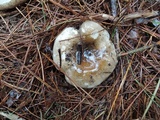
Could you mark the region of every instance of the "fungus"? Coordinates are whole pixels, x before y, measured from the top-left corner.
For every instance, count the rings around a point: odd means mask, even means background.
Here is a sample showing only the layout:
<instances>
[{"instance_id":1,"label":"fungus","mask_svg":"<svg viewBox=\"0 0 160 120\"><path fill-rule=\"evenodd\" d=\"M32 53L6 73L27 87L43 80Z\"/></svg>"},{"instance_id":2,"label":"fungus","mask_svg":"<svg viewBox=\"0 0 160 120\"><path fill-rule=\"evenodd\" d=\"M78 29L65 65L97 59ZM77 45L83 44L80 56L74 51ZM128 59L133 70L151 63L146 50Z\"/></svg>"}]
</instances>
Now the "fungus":
<instances>
[{"instance_id":1,"label":"fungus","mask_svg":"<svg viewBox=\"0 0 160 120\"><path fill-rule=\"evenodd\" d=\"M63 30L57 37L53 46L53 60L58 67L57 69L60 68L65 72L65 78L67 82L73 85L76 85L83 88L91 88L95 87L103 82L113 71L116 66L117 62L117 57L114 45L113 44L110 40L110 36L107 30L105 30L102 26L95 22L91 21L85 21L80 27L79 31L73 27L68 27Z\"/></svg>"},{"instance_id":2,"label":"fungus","mask_svg":"<svg viewBox=\"0 0 160 120\"><path fill-rule=\"evenodd\" d=\"M27 0L0 0L0 10L5 10L13 8L19 5L20 4L21 4Z\"/></svg>"}]
</instances>

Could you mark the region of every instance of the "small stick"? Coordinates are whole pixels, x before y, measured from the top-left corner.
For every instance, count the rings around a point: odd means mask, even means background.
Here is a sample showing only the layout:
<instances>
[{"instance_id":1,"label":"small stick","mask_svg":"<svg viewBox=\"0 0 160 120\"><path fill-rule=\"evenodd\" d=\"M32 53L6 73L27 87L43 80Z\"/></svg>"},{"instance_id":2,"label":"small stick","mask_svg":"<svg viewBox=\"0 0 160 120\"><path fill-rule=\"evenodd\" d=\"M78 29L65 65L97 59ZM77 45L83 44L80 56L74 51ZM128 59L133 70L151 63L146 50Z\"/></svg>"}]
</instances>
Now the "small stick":
<instances>
[{"instance_id":1,"label":"small stick","mask_svg":"<svg viewBox=\"0 0 160 120\"><path fill-rule=\"evenodd\" d=\"M124 15L122 20L120 22L119 20L121 17L122 16L118 17L114 16L113 13L115 14L115 10L114 12L113 10L112 15L104 14L98 14L90 16L89 18L91 19L95 18L93 19L99 18L105 21L106 20L110 20L114 22L117 22L117 20L119 24L120 23L128 21L139 18L148 18L153 17L160 16L160 12L158 11L149 11L135 12L131 13L127 15Z\"/></svg>"},{"instance_id":2,"label":"small stick","mask_svg":"<svg viewBox=\"0 0 160 120\"><path fill-rule=\"evenodd\" d=\"M60 69L62 64L61 53L61 49L58 49L59 57L60 65L59 63Z\"/></svg>"},{"instance_id":3,"label":"small stick","mask_svg":"<svg viewBox=\"0 0 160 120\"><path fill-rule=\"evenodd\" d=\"M122 22L127 21L138 18L142 18L140 17L144 18L148 18L153 17L160 15L160 12L158 11L150 11L152 12L148 11L145 11L141 12L136 12L129 14L125 16L124 17L122 21Z\"/></svg>"},{"instance_id":4,"label":"small stick","mask_svg":"<svg viewBox=\"0 0 160 120\"><path fill-rule=\"evenodd\" d=\"M79 66L81 64L82 58L82 45L80 44L77 45L76 58L76 62Z\"/></svg>"},{"instance_id":5,"label":"small stick","mask_svg":"<svg viewBox=\"0 0 160 120\"><path fill-rule=\"evenodd\" d=\"M121 53L117 56L120 57L131 54L139 52L153 47L159 45L160 45L160 41L157 42L157 43L147 46L145 46L132 50L125 53Z\"/></svg>"},{"instance_id":6,"label":"small stick","mask_svg":"<svg viewBox=\"0 0 160 120\"><path fill-rule=\"evenodd\" d=\"M83 39L81 35L81 33L79 33L80 35L80 41L77 45L77 46L76 50L77 48L76 54L76 62L79 66L81 64L82 60L83 50L84 52L83 47Z\"/></svg>"},{"instance_id":7,"label":"small stick","mask_svg":"<svg viewBox=\"0 0 160 120\"><path fill-rule=\"evenodd\" d=\"M116 0L111 0L111 8L113 17L116 17L117 15L117 8L116 5L117 7ZM120 50L120 45L119 47L120 43L119 40L120 42L119 37L119 32L117 26L115 29L115 37L114 38L116 42L116 47L119 52ZM115 21L115 23L116 23L116 22Z\"/></svg>"}]
</instances>

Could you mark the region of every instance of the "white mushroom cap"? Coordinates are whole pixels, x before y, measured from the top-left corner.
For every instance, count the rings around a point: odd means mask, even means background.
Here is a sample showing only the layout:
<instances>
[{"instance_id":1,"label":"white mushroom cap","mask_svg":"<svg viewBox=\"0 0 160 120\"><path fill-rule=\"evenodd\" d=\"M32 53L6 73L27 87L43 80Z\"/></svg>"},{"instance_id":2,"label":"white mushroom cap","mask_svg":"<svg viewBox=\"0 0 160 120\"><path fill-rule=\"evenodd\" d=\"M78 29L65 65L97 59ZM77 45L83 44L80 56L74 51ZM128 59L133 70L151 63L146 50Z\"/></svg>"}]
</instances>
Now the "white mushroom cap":
<instances>
[{"instance_id":1,"label":"white mushroom cap","mask_svg":"<svg viewBox=\"0 0 160 120\"><path fill-rule=\"evenodd\" d=\"M0 10L5 10L13 8L22 3L26 1L27 0L0 0Z\"/></svg>"},{"instance_id":2,"label":"white mushroom cap","mask_svg":"<svg viewBox=\"0 0 160 120\"><path fill-rule=\"evenodd\" d=\"M57 37L54 44L53 49L53 60L57 65L59 67L64 71L66 76L65 77L68 83L72 84L73 85L74 84L83 88L91 88L95 87L101 83L111 74L115 67L117 63L117 58L114 45L113 44L110 40L110 37L108 32L102 27L97 23L92 21L86 21L81 25L79 30L76 29L72 27L65 28ZM82 59L80 64L77 64L76 56L77 52L77 47L81 42L82 44Z\"/></svg>"}]
</instances>

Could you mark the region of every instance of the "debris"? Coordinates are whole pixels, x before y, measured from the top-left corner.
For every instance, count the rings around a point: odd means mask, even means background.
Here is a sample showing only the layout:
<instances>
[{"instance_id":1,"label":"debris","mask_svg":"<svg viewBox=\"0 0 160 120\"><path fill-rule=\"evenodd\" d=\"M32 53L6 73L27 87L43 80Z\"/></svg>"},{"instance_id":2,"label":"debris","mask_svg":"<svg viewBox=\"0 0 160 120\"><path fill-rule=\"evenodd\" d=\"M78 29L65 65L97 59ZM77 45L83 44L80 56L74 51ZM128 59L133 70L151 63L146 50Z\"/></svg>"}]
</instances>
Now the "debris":
<instances>
[{"instance_id":1,"label":"debris","mask_svg":"<svg viewBox=\"0 0 160 120\"><path fill-rule=\"evenodd\" d=\"M0 115L10 120L26 120L22 118L15 114L8 112L8 113L0 111Z\"/></svg>"},{"instance_id":2,"label":"debris","mask_svg":"<svg viewBox=\"0 0 160 120\"><path fill-rule=\"evenodd\" d=\"M11 105L15 103L13 102L16 102L19 98L21 95L21 93L19 91L15 90L11 90L9 93L9 98L6 103L8 106L8 107L13 106Z\"/></svg>"}]
</instances>

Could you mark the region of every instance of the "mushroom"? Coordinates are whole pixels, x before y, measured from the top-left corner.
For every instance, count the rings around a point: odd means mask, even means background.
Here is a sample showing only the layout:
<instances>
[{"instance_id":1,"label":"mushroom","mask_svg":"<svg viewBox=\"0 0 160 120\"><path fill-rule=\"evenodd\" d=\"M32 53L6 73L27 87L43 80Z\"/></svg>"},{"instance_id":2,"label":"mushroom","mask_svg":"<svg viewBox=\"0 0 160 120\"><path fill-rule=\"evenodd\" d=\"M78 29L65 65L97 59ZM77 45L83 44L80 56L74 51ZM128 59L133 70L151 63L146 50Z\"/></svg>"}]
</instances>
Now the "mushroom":
<instances>
[{"instance_id":1,"label":"mushroom","mask_svg":"<svg viewBox=\"0 0 160 120\"><path fill-rule=\"evenodd\" d=\"M65 77L66 81L72 85L75 85L84 88L91 88L95 87L100 84L112 73L116 66L117 62L117 57L114 45L113 44L110 40L110 36L107 30L105 30L102 26L97 23L93 21L85 21L80 27L79 31L73 27L68 27L63 30L57 37L53 46L53 59L54 63L58 66L57 69L61 68L65 73Z\"/></svg>"},{"instance_id":2,"label":"mushroom","mask_svg":"<svg viewBox=\"0 0 160 120\"><path fill-rule=\"evenodd\" d=\"M21 4L27 0L0 0L0 10L5 10L13 8L19 5L20 4Z\"/></svg>"}]
</instances>

